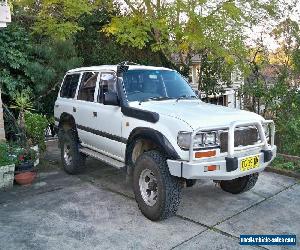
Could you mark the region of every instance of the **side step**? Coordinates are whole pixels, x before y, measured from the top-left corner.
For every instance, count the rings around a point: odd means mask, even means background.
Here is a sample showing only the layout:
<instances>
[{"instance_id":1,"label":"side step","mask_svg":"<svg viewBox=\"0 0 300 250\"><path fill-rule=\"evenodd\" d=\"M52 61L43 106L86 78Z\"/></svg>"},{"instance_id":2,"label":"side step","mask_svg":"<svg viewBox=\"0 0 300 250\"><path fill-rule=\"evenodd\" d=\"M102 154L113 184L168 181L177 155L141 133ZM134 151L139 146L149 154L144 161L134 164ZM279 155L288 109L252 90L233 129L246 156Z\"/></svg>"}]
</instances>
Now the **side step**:
<instances>
[{"instance_id":1,"label":"side step","mask_svg":"<svg viewBox=\"0 0 300 250\"><path fill-rule=\"evenodd\" d=\"M104 162L109 165L110 165L119 169L123 168L125 165L124 163L114 159L110 157L95 151L87 148L80 148L80 150L79 151L84 154L92 157Z\"/></svg>"}]
</instances>

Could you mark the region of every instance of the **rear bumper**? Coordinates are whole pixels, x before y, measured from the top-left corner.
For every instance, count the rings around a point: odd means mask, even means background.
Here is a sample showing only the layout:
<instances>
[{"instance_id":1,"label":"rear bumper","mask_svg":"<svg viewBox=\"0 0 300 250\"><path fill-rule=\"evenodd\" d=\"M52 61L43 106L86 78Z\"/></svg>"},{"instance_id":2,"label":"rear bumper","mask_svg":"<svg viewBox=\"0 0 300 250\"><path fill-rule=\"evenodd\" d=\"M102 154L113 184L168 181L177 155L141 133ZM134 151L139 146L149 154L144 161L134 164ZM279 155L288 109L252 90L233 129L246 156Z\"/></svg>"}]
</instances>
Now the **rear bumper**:
<instances>
[{"instance_id":1,"label":"rear bumper","mask_svg":"<svg viewBox=\"0 0 300 250\"><path fill-rule=\"evenodd\" d=\"M224 180L229 180L248 175L256 172L260 172L264 170L276 156L277 147L273 144L268 150L248 153L246 151L245 153L233 158L227 159L227 161L225 157L208 158L204 161L189 161L171 160L167 160L168 165L171 175L188 179L201 179ZM241 171L241 161L247 157L255 155L259 155L259 165L257 168L246 171ZM206 167L211 165L215 165L219 166L219 170L211 171L205 171Z\"/></svg>"}]
</instances>

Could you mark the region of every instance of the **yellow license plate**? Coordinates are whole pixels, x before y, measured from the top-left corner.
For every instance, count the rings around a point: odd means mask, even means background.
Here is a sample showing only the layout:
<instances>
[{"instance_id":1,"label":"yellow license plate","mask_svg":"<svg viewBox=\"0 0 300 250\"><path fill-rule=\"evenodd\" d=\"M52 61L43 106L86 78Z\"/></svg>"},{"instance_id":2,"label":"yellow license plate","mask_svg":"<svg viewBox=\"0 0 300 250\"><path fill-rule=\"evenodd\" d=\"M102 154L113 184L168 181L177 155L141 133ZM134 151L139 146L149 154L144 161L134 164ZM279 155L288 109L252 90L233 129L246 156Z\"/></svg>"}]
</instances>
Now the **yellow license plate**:
<instances>
[{"instance_id":1,"label":"yellow license plate","mask_svg":"<svg viewBox=\"0 0 300 250\"><path fill-rule=\"evenodd\" d=\"M241 167L240 165L241 171L245 171L253 169L258 167L259 165L259 156L257 155L258 156L253 156L245 158L246 159L241 160Z\"/></svg>"}]
</instances>

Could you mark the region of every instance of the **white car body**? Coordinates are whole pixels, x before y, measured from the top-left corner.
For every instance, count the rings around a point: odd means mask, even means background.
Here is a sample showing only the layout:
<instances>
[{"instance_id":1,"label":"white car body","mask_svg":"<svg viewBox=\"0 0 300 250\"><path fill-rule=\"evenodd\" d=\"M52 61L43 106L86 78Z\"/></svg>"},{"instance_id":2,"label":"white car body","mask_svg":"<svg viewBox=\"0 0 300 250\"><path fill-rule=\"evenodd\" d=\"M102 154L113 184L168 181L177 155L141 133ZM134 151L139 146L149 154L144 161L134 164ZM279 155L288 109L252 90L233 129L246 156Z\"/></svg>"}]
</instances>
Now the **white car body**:
<instances>
[{"instance_id":1,"label":"white car body","mask_svg":"<svg viewBox=\"0 0 300 250\"><path fill-rule=\"evenodd\" d=\"M59 95L55 104L54 114L56 119L56 126L59 126L62 114L69 114L74 118L82 147L95 152L99 159L103 159L112 165L125 166L127 142L132 132L138 128L148 128L159 132L168 140L179 157L178 159L168 159L167 161L170 173L175 176L190 179L199 179L228 180L262 171L276 156L276 147L274 143L274 137L275 129L272 121L267 121L262 117L254 113L205 103L198 99L192 100L177 100L173 99L161 101L150 100L146 102L128 102L129 108L156 113L160 116L158 122L152 122L125 115L120 106L105 105L96 101L99 91L99 84L101 73L110 72L117 73L117 66L99 66L70 70L67 74L80 73L79 83L83 73L88 71L99 72L93 102L77 100L79 85L78 84L74 98L64 98ZM191 139L191 148L183 150L178 144L177 139L179 133L183 131L191 133L191 138L198 133L207 130L227 130L229 135L228 142L228 150L222 153L220 148L213 149L217 152L213 157L196 158L195 153L209 151L210 149L193 150L193 139ZM260 139L253 145L234 146L236 127L256 127ZM255 155L259 156L259 164L256 168L241 171L241 160ZM139 69L156 70L169 70L171 69L145 66L129 66L129 70ZM228 162L227 158L236 159L236 169L228 171ZM264 124L269 124L271 129L270 138L266 138L263 128ZM217 170L211 171L206 170L209 165L217 166Z\"/></svg>"}]
</instances>

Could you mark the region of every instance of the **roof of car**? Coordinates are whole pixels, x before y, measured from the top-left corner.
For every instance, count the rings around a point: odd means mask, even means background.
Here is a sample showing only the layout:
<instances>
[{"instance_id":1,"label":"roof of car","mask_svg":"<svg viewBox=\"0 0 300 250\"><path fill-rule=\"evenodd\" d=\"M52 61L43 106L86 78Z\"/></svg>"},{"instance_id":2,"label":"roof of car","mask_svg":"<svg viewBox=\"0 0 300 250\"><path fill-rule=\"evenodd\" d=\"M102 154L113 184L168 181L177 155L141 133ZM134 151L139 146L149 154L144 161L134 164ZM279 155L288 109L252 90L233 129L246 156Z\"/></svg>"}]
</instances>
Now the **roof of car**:
<instances>
[{"instance_id":1,"label":"roof of car","mask_svg":"<svg viewBox=\"0 0 300 250\"><path fill-rule=\"evenodd\" d=\"M85 71L94 71L111 70L116 71L118 65L100 65L102 66L97 66L83 67L69 70L68 73L78 72ZM129 66L129 70L148 69L146 70L173 70L168 68L162 67L148 66L142 65L127 65Z\"/></svg>"}]
</instances>

